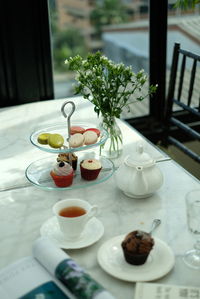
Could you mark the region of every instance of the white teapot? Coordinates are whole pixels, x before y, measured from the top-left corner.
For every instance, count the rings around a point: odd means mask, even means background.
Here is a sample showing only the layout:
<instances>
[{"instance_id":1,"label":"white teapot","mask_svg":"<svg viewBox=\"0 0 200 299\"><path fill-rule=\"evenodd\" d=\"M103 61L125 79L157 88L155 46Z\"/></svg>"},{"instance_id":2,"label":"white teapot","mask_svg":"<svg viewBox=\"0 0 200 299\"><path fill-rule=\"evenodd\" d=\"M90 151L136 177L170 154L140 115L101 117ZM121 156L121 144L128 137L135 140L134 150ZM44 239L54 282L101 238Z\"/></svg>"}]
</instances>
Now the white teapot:
<instances>
[{"instance_id":1,"label":"white teapot","mask_svg":"<svg viewBox=\"0 0 200 299\"><path fill-rule=\"evenodd\" d=\"M115 174L116 178L117 185L127 196L135 198L142 198L149 197L153 193L160 188L163 183L163 176L159 168L157 167L156 162L149 154L145 152L142 144L138 144L136 151L132 156L128 155L124 160L124 161L119 167Z\"/></svg>"}]
</instances>

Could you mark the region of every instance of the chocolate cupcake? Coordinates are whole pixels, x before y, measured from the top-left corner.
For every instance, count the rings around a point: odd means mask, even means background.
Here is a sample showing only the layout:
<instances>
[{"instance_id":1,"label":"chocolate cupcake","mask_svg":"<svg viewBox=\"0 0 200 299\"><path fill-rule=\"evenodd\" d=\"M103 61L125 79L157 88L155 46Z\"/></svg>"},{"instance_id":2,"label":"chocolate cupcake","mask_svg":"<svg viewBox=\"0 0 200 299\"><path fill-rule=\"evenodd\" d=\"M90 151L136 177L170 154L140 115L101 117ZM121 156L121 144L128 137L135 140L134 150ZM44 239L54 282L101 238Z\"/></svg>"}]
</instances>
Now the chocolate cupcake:
<instances>
[{"instance_id":1,"label":"chocolate cupcake","mask_svg":"<svg viewBox=\"0 0 200 299\"><path fill-rule=\"evenodd\" d=\"M139 230L135 230L137 231L130 232L125 238L121 244L123 251L124 257L127 263L134 265L141 265L145 263L148 257L150 252L152 249L154 245L154 240L151 236L151 235L145 232Z\"/></svg>"},{"instance_id":2,"label":"chocolate cupcake","mask_svg":"<svg viewBox=\"0 0 200 299\"><path fill-rule=\"evenodd\" d=\"M69 155L71 154L68 153L60 153L57 158L57 162L65 162L70 163L70 159ZM72 164L71 165L74 171L77 169L77 165L78 157L73 153L71 153Z\"/></svg>"},{"instance_id":3,"label":"chocolate cupcake","mask_svg":"<svg viewBox=\"0 0 200 299\"><path fill-rule=\"evenodd\" d=\"M98 176L102 168L100 161L95 159L87 159L82 161L81 161L80 165L81 177L84 179L89 181L97 179Z\"/></svg>"}]
</instances>

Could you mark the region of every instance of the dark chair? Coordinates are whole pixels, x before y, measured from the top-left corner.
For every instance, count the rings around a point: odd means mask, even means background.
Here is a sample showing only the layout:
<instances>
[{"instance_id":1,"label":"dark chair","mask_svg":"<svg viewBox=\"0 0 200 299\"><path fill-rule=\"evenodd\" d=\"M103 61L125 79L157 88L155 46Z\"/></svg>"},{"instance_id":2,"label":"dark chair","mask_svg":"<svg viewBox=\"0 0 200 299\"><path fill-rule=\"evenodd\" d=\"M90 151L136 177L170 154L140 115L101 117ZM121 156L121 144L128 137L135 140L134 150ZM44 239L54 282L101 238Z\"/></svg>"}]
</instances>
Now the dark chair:
<instances>
[{"instance_id":1,"label":"dark chair","mask_svg":"<svg viewBox=\"0 0 200 299\"><path fill-rule=\"evenodd\" d=\"M200 157L199 153L192 150L187 146L187 141L196 141L197 145L196 148L200 151L200 75L200 56L180 48L180 44L176 43L174 46L172 63L170 75L168 92L166 106L164 125L164 138L162 142L164 146L173 145L182 151L194 160L200 163Z\"/></svg>"}]
</instances>

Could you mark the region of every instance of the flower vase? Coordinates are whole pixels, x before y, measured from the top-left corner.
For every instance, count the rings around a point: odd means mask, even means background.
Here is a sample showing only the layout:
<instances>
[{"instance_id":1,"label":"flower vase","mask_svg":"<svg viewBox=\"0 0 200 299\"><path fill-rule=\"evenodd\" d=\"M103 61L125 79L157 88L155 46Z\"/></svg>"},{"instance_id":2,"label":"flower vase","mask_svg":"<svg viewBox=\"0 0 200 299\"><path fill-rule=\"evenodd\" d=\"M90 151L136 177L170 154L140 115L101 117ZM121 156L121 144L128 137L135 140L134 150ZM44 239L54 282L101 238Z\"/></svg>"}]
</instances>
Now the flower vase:
<instances>
[{"instance_id":1,"label":"flower vase","mask_svg":"<svg viewBox=\"0 0 200 299\"><path fill-rule=\"evenodd\" d=\"M116 121L116 118L114 117L103 117L102 120L101 124L100 122L100 127L102 127L108 132L109 136L105 143L104 144L100 146L100 155L113 159L113 158L117 158L122 154L123 142L122 138L122 134L121 130Z\"/></svg>"}]
</instances>

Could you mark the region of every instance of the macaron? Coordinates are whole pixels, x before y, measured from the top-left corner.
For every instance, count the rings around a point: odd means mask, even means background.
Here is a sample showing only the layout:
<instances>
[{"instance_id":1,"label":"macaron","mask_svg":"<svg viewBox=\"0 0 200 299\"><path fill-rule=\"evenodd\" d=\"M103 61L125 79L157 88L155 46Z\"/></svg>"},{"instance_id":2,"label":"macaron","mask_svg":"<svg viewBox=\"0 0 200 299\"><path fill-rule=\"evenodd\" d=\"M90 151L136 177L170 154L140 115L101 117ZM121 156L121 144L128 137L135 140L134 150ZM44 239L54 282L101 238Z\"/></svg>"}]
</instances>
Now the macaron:
<instances>
[{"instance_id":1,"label":"macaron","mask_svg":"<svg viewBox=\"0 0 200 299\"><path fill-rule=\"evenodd\" d=\"M89 128L84 131L92 131L96 133L99 138L100 134L100 130L96 128Z\"/></svg>"},{"instance_id":2,"label":"macaron","mask_svg":"<svg viewBox=\"0 0 200 299\"><path fill-rule=\"evenodd\" d=\"M58 134L50 134L49 139L48 137L48 142L49 146L51 146L53 148L59 148L63 146L64 142L64 137L63 139L62 135Z\"/></svg>"},{"instance_id":3,"label":"macaron","mask_svg":"<svg viewBox=\"0 0 200 299\"><path fill-rule=\"evenodd\" d=\"M83 134L85 131L85 129L79 126L73 126L71 127L70 128L70 134L73 135L77 133Z\"/></svg>"},{"instance_id":4,"label":"macaron","mask_svg":"<svg viewBox=\"0 0 200 299\"><path fill-rule=\"evenodd\" d=\"M87 145L93 144L96 143L98 138L97 133L94 133L96 132L89 130L91 131L87 131L83 134L84 138L84 144Z\"/></svg>"},{"instance_id":5,"label":"macaron","mask_svg":"<svg viewBox=\"0 0 200 299\"><path fill-rule=\"evenodd\" d=\"M70 135L69 141L69 145L73 148L79 147L83 145L84 141L84 137L83 134L77 133L73 134L71 137Z\"/></svg>"},{"instance_id":6,"label":"macaron","mask_svg":"<svg viewBox=\"0 0 200 299\"><path fill-rule=\"evenodd\" d=\"M37 139L38 143L43 144L48 144L48 139L50 135L50 133L41 133L38 137Z\"/></svg>"}]
</instances>

